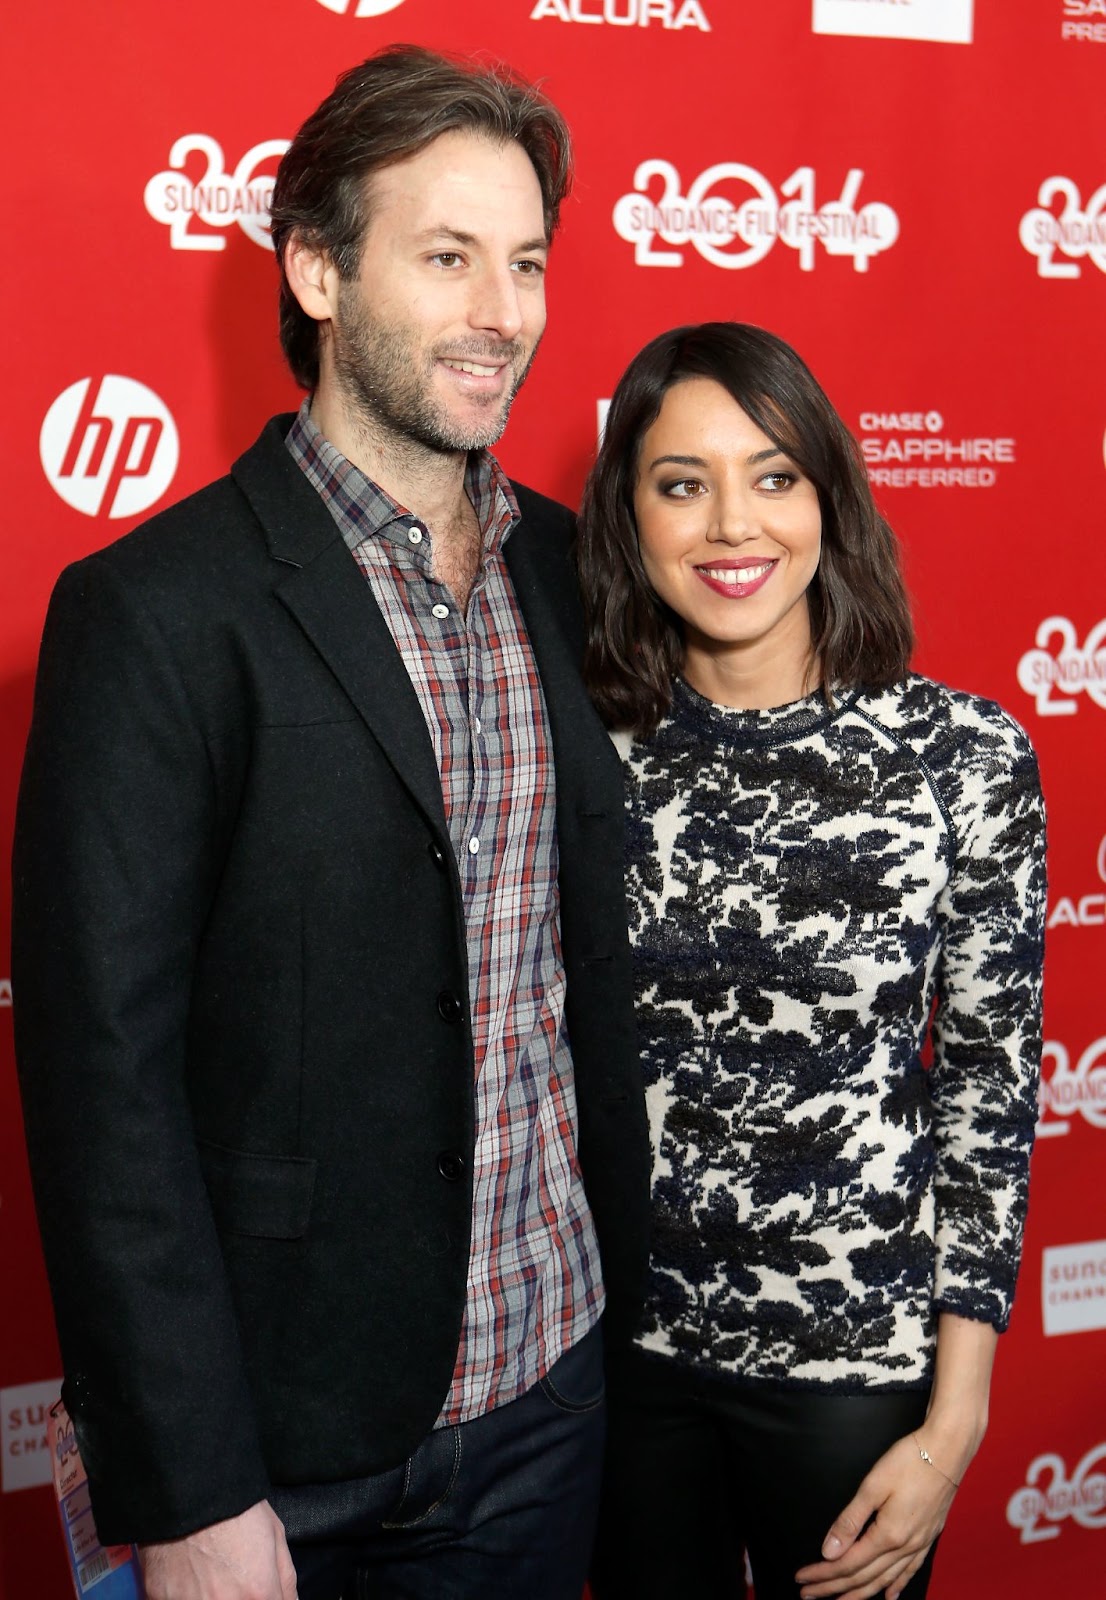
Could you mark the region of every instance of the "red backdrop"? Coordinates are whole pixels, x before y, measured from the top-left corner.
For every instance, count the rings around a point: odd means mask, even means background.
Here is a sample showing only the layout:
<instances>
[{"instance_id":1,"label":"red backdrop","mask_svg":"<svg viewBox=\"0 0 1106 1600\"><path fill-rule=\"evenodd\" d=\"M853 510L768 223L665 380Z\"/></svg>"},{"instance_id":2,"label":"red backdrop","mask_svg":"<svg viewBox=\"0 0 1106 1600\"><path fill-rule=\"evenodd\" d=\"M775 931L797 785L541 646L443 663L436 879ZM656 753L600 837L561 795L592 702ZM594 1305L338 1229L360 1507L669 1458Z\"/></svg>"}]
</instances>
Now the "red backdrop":
<instances>
[{"instance_id":1,"label":"red backdrop","mask_svg":"<svg viewBox=\"0 0 1106 1600\"><path fill-rule=\"evenodd\" d=\"M594 448L598 411L627 359L650 335L677 322L729 316L768 325L801 349L862 441L881 503L904 540L919 629L921 670L999 700L1025 723L1041 754L1052 836L1045 1081L1025 1261L1013 1326L1000 1348L991 1431L955 1507L935 1587L946 1597L1098 1593L1106 1554L1106 1205L1099 1173L1106 1150L1106 809L1100 799L1106 774L1106 386L1106 162L1100 137L1106 52L1106 0L917 0L238 0L191 0L189 5L54 3L20 6L8 20L7 341L14 348L3 425L16 485L4 542L0 832L8 836L39 632L49 590L60 568L223 471L271 412L297 402L275 341L275 268L264 227L269 185L282 146L344 68L396 38L499 57L545 82L577 134L579 179L552 262L550 334L500 450L513 474L574 504ZM0 1588L9 1600L63 1600L68 1593L49 1489L41 1417L60 1373L21 1146L10 1041L10 984L0 979L0 1445Z\"/></svg>"}]
</instances>

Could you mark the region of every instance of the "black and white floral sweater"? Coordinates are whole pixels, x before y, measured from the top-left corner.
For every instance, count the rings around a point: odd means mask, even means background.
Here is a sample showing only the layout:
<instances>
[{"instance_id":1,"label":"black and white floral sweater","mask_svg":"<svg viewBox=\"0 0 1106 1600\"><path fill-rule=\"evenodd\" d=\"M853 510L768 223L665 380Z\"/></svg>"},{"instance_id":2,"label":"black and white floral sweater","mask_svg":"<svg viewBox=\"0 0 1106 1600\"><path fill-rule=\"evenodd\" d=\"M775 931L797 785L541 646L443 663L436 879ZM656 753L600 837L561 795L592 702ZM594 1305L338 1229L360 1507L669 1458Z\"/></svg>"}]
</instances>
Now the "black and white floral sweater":
<instances>
[{"instance_id":1,"label":"black and white floral sweater","mask_svg":"<svg viewBox=\"0 0 1106 1600\"><path fill-rule=\"evenodd\" d=\"M893 689L843 693L832 712L819 695L763 713L719 708L678 682L670 716L646 739L616 735L628 777L628 897L641 1039L654 1150L654 1234L648 1300L638 1341L646 1350L752 1381L841 1391L920 1388L930 1383L937 1313L943 1310L1006 1327L1017 1273L1037 1104L1044 902L1044 820L1036 760L1023 730L997 706L914 675ZM932 1016L932 1066L921 1061Z\"/></svg>"}]
</instances>

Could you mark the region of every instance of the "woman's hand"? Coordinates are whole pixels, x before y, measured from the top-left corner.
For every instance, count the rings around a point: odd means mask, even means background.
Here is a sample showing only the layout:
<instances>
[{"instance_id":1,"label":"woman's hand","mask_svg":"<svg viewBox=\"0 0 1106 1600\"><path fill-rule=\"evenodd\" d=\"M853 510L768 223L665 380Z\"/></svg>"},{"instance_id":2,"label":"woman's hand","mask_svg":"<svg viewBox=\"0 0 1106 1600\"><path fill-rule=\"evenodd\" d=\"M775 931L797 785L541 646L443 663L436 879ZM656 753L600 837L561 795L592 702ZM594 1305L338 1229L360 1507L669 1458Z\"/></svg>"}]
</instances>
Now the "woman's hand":
<instances>
[{"instance_id":1,"label":"woman's hand","mask_svg":"<svg viewBox=\"0 0 1106 1600\"><path fill-rule=\"evenodd\" d=\"M803 1600L833 1596L845 1600L863 1600L883 1592L888 1600L896 1600L919 1567L943 1526L955 1492L986 1432L989 1384L998 1335L990 1325L943 1312L938 1319L934 1381L926 1421L912 1434L898 1441L871 1467L852 1500L833 1522L822 1548L823 1562L803 1567L796 1575ZM923 1447L932 1459L921 1457Z\"/></svg>"},{"instance_id":2,"label":"woman's hand","mask_svg":"<svg viewBox=\"0 0 1106 1600\"><path fill-rule=\"evenodd\" d=\"M851 1501L833 1522L822 1548L823 1562L802 1568L796 1575L803 1600L839 1595L842 1600L860 1600L884 1592L888 1600L895 1600L925 1559L927 1552L943 1526L956 1491L954 1483L920 1456L920 1447L929 1448L935 1462L939 1461L936 1444L928 1445L924 1426L914 1435L899 1440L874 1464Z\"/></svg>"}]
</instances>

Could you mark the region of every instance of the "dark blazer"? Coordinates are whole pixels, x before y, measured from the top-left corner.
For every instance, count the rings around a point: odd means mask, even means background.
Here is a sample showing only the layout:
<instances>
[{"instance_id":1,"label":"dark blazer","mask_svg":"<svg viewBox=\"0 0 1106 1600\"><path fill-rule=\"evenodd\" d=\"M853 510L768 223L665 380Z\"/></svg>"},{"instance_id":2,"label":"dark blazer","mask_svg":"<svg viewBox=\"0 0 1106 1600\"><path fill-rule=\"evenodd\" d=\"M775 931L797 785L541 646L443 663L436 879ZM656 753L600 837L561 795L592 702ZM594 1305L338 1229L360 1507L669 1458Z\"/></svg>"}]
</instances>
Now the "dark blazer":
<instances>
[{"instance_id":1,"label":"dark blazer","mask_svg":"<svg viewBox=\"0 0 1106 1600\"><path fill-rule=\"evenodd\" d=\"M327 1481L377 1472L403 1461L432 1427L450 1382L464 1303L469 1242L474 1074L461 895L430 738L417 699L371 592L323 504L286 451L288 417L275 419L228 476L62 574L47 619L16 829L14 975L18 1055L33 1176L73 1416L104 1541L167 1539L245 1509L276 1483ZM541 673L554 743L567 1015L579 1101L579 1154L599 1236L614 1335L633 1318L647 1251L648 1146L634 1040L623 902L620 767L578 678L579 621L564 508L518 487L522 516L506 555Z\"/></svg>"}]
</instances>

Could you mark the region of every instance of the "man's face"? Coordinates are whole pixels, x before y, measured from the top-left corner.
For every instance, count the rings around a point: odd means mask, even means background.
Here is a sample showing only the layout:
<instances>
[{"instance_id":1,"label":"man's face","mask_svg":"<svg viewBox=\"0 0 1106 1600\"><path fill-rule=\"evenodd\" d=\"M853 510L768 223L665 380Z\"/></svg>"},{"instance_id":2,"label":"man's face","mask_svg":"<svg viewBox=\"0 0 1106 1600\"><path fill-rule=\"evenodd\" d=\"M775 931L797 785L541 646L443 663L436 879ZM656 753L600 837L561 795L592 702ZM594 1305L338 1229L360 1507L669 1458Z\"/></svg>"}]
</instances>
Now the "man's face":
<instances>
[{"instance_id":1,"label":"man's face","mask_svg":"<svg viewBox=\"0 0 1106 1600\"><path fill-rule=\"evenodd\" d=\"M517 142L499 144L476 134L450 131L416 155L370 178L369 218L357 277L341 283L328 341L335 381L353 416L375 432L381 429L439 451L469 450L494 443L503 431L512 399L524 379L545 325L544 275L548 250L540 187L532 163Z\"/></svg>"}]
</instances>

